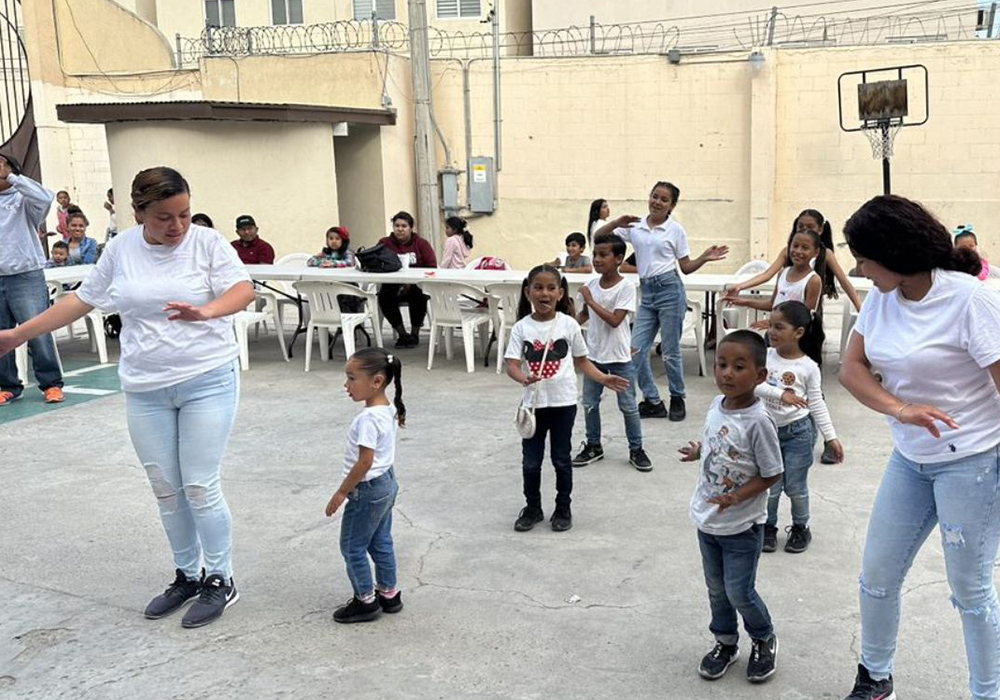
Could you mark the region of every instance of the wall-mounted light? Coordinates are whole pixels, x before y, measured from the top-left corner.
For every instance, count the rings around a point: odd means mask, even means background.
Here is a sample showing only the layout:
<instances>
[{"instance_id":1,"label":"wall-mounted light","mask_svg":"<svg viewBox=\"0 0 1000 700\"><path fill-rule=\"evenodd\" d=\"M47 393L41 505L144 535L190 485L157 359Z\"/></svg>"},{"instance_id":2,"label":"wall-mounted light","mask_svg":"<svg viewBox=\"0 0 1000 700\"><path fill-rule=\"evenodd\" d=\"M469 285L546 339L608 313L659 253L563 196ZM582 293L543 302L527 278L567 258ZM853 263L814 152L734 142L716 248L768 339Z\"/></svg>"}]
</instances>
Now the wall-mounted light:
<instances>
[{"instance_id":1,"label":"wall-mounted light","mask_svg":"<svg viewBox=\"0 0 1000 700\"><path fill-rule=\"evenodd\" d=\"M756 73L760 72L764 67L766 59L764 54L759 51L754 51L749 55L748 60L752 70Z\"/></svg>"}]
</instances>

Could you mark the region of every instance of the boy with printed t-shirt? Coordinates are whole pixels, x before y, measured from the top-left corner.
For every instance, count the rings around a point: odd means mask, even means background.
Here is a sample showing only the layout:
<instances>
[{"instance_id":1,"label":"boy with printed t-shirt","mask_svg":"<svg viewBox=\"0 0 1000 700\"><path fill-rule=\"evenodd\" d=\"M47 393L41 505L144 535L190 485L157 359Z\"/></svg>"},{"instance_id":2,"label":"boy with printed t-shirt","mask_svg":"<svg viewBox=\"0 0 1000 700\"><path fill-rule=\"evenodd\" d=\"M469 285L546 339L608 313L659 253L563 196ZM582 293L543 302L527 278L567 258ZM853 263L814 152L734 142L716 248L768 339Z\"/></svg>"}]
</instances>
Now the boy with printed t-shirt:
<instances>
[{"instance_id":1,"label":"boy with printed t-shirt","mask_svg":"<svg viewBox=\"0 0 1000 700\"><path fill-rule=\"evenodd\" d=\"M593 250L593 267L602 277L589 281L579 292L577 307L581 309L578 315L579 324L590 323L588 333L589 359L600 371L628 379L629 387L618 394L618 406L624 417L626 434L629 445L629 463L640 471L651 471L652 465L642 446L642 434L640 417L634 389L635 373L631 360L631 332L627 318L636 311L636 293L633 285L618 273L626 251L625 241L613 234L604 234L595 238ZM601 439L600 403L604 385L584 377L583 402L585 414L586 440L581 451L573 460L573 467L582 467L602 459L604 455Z\"/></svg>"},{"instance_id":2,"label":"boy with printed t-shirt","mask_svg":"<svg viewBox=\"0 0 1000 700\"><path fill-rule=\"evenodd\" d=\"M756 591L756 573L763 541L769 488L781 478L783 465L777 429L763 402L755 396L755 388L767 379L766 350L762 337L751 331L742 330L729 334L719 343L714 368L715 382L724 395L714 398L705 421L703 442L692 442L681 449L682 461L700 461L699 480L691 500L690 515L696 526L711 611L710 630L717 640L715 646L701 661L698 672L706 680L720 679L738 658L738 612L751 639L751 651L746 678L755 684L769 679L775 673L778 643L767 607Z\"/></svg>"}]
</instances>

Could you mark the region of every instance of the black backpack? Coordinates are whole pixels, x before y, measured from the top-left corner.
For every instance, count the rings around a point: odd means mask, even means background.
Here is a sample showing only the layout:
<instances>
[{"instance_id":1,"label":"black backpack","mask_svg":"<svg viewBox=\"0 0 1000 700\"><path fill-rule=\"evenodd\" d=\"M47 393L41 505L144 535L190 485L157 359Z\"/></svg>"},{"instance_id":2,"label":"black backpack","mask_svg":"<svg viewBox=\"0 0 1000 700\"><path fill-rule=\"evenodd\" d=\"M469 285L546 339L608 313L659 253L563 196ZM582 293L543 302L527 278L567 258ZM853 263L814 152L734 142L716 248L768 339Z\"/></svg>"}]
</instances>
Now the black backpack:
<instances>
[{"instance_id":1,"label":"black backpack","mask_svg":"<svg viewBox=\"0 0 1000 700\"><path fill-rule=\"evenodd\" d=\"M398 255L381 242L372 247L360 249L354 254L363 271L377 273L385 273L398 271L403 267Z\"/></svg>"}]
</instances>

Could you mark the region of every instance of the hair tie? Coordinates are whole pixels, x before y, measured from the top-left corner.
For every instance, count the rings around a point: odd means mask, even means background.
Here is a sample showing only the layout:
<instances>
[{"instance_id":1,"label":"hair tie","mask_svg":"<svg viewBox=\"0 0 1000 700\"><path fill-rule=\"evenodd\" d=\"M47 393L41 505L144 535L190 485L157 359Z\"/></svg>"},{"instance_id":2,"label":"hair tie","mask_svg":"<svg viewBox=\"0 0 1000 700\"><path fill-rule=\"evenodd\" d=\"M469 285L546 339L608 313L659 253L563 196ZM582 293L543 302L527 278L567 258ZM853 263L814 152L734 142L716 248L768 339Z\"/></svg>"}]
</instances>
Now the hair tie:
<instances>
[{"instance_id":1,"label":"hair tie","mask_svg":"<svg viewBox=\"0 0 1000 700\"><path fill-rule=\"evenodd\" d=\"M387 356L387 362L391 365L393 362L393 355L390 353L388 353Z\"/></svg>"}]
</instances>

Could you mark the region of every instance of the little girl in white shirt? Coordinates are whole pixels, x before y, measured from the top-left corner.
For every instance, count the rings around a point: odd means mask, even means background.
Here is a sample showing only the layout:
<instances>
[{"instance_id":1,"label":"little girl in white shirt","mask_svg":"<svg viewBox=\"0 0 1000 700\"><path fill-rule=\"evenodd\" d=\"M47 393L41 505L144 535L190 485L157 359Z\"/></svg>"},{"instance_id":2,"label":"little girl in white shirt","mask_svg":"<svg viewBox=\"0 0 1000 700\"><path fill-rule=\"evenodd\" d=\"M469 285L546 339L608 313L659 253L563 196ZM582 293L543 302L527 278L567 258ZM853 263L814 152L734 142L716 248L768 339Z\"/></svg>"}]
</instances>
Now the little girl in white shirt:
<instances>
[{"instance_id":1,"label":"little girl in white shirt","mask_svg":"<svg viewBox=\"0 0 1000 700\"><path fill-rule=\"evenodd\" d=\"M838 439L822 393L820 368L817 361L822 347L822 332L817 321L801 301L789 301L777 305L771 312L769 336L771 345L767 355L768 380L757 387L756 393L761 398L778 427L779 439L785 471L782 480L771 486L765 530L763 552L776 551L779 498L783 490L791 502L792 520L784 551L792 553L803 553L810 543L808 473L813 463L813 452L817 428L821 434L836 463L843 462L844 450Z\"/></svg>"}]
</instances>

